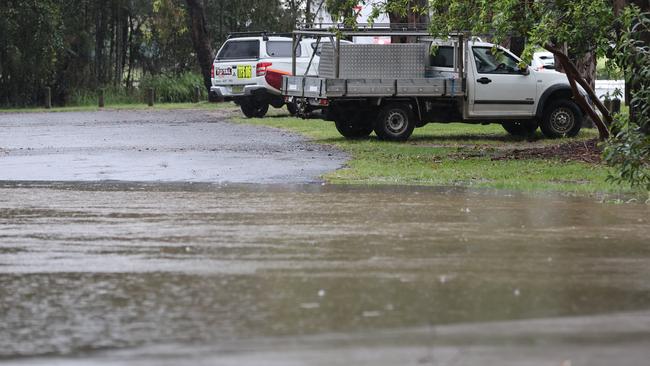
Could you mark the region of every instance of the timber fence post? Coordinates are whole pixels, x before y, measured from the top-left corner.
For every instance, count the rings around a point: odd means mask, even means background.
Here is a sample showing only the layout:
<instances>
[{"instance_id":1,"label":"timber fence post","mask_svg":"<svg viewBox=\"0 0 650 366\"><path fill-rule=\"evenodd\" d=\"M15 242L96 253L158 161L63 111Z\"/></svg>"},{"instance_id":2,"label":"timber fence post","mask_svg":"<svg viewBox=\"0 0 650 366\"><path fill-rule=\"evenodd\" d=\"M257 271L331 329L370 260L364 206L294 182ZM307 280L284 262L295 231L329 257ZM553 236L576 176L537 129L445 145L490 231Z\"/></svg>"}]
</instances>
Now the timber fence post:
<instances>
[{"instance_id":1,"label":"timber fence post","mask_svg":"<svg viewBox=\"0 0 650 366\"><path fill-rule=\"evenodd\" d=\"M49 87L45 87L44 91L45 95L44 107L47 109L51 109L52 107L52 101L51 88Z\"/></svg>"},{"instance_id":2,"label":"timber fence post","mask_svg":"<svg viewBox=\"0 0 650 366\"><path fill-rule=\"evenodd\" d=\"M149 88L147 91L147 103L149 107L152 107L154 105L155 93L154 88Z\"/></svg>"},{"instance_id":3,"label":"timber fence post","mask_svg":"<svg viewBox=\"0 0 650 366\"><path fill-rule=\"evenodd\" d=\"M104 108L105 106L105 92L103 88L100 88L98 92L98 107L100 108Z\"/></svg>"}]
</instances>

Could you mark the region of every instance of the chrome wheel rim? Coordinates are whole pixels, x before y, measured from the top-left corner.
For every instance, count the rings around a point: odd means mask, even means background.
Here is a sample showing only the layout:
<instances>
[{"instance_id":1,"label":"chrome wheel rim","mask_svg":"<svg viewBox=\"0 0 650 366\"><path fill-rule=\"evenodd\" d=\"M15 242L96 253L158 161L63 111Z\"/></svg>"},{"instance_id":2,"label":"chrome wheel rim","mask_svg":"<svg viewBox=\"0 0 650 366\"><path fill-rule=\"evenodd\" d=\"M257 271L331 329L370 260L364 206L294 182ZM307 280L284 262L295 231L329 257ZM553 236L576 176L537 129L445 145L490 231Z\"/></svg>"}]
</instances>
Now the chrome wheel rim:
<instances>
[{"instance_id":1,"label":"chrome wheel rim","mask_svg":"<svg viewBox=\"0 0 650 366\"><path fill-rule=\"evenodd\" d=\"M570 109L562 107L557 109L551 114L550 121L551 126L556 132L561 133L568 133L573 127L575 123L574 115Z\"/></svg>"},{"instance_id":2,"label":"chrome wheel rim","mask_svg":"<svg viewBox=\"0 0 650 366\"><path fill-rule=\"evenodd\" d=\"M407 125L407 120L403 113L399 111L392 111L388 114L386 122L386 126L389 132L393 134L398 134L402 132L406 129Z\"/></svg>"}]
</instances>

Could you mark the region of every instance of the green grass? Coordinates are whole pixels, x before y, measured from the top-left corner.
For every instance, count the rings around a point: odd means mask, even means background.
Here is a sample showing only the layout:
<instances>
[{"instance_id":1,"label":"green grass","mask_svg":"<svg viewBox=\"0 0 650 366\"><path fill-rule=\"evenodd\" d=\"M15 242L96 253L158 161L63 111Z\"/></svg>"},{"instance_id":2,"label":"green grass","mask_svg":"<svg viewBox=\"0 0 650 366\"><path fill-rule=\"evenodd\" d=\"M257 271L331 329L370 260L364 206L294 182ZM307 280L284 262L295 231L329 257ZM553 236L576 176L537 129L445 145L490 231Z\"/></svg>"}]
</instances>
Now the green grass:
<instances>
[{"instance_id":1,"label":"green grass","mask_svg":"<svg viewBox=\"0 0 650 366\"><path fill-rule=\"evenodd\" d=\"M397 143L378 141L373 135L369 139L353 141L344 139L338 134L333 123L315 119L305 120L289 117L285 113L268 116L262 119L235 118L235 122L274 127L293 131L307 136L316 143L334 145L349 154L351 158L344 168L323 176L328 182L344 184L384 184L475 187L527 191L557 191L579 193L627 193L631 192L606 181L609 167L579 162L565 162L553 159L491 160L509 150L560 144L570 140L564 139L554 140L546 139L538 132L532 142L510 136L498 125L442 124L430 124L416 130L407 143ZM597 137L596 129L584 129L576 139L584 140Z\"/></svg>"},{"instance_id":2,"label":"green grass","mask_svg":"<svg viewBox=\"0 0 650 366\"><path fill-rule=\"evenodd\" d=\"M95 105L76 106L64 107L54 107L50 109L46 109L42 107L37 108L33 107L27 108L14 108L0 109L0 113L23 113L46 112L89 112L103 110L163 110L186 109L205 109L205 110L230 108L235 105L231 103L220 103L200 102L198 103L160 103L150 107L146 104L120 104L108 105L104 108L100 108Z\"/></svg>"}]
</instances>

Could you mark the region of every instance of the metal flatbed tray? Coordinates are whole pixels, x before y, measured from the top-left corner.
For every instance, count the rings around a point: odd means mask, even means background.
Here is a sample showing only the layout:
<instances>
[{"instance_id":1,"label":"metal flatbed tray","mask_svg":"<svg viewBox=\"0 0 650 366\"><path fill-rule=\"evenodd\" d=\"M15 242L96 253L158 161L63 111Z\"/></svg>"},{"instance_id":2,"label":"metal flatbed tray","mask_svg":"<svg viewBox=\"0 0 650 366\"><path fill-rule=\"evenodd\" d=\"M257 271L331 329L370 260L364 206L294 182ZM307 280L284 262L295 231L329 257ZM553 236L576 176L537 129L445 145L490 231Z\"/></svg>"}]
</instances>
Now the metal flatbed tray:
<instances>
[{"instance_id":1,"label":"metal flatbed tray","mask_svg":"<svg viewBox=\"0 0 650 366\"><path fill-rule=\"evenodd\" d=\"M287 96L313 98L360 97L395 97L404 96L455 97L464 95L461 82L457 79L444 77L428 78L398 79L344 79L326 78L311 76L285 76L283 80L283 94Z\"/></svg>"},{"instance_id":2,"label":"metal flatbed tray","mask_svg":"<svg viewBox=\"0 0 650 366\"><path fill-rule=\"evenodd\" d=\"M301 28L293 32L294 49L302 37L316 37L315 48L321 47L321 51L318 76L297 74L295 56L293 61L292 76L285 75L283 79L282 94L289 97L310 98L377 97L455 97L464 95L464 61L457 62L452 72L435 72L431 75L427 69L429 50L427 45L417 40L430 38L426 25L375 25L361 25L356 29L335 28L339 25L331 25L327 28ZM404 36L413 38L415 43L381 45L369 44L345 44L341 42L341 37L368 36L379 36ZM465 34L457 34L458 46L457 60L463 60L462 44Z\"/></svg>"}]
</instances>

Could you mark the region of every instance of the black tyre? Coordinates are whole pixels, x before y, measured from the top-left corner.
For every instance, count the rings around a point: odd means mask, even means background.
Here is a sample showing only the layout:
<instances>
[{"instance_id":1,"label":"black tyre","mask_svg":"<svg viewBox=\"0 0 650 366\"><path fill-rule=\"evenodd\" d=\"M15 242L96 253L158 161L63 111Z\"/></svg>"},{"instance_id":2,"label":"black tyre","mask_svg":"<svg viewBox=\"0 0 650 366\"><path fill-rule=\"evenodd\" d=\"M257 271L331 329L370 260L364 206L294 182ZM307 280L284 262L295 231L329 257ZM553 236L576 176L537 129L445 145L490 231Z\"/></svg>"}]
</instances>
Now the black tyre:
<instances>
[{"instance_id":1,"label":"black tyre","mask_svg":"<svg viewBox=\"0 0 650 366\"><path fill-rule=\"evenodd\" d=\"M250 101L242 101L240 105L242 112L246 117L251 118L263 118L268 111L269 107L269 103L262 103L252 100Z\"/></svg>"},{"instance_id":2,"label":"black tyre","mask_svg":"<svg viewBox=\"0 0 650 366\"><path fill-rule=\"evenodd\" d=\"M581 128L582 124L583 115L577 105L572 100L557 100L553 102L545 109L540 127L544 135L549 138L569 137L573 137L577 135Z\"/></svg>"},{"instance_id":3,"label":"black tyre","mask_svg":"<svg viewBox=\"0 0 650 366\"><path fill-rule=\"evenodd\" d=\"M532 135L536 130L538 126L536 122L532 121L508 121L502 123L503 128L510 134L514 136L521 136L523 137Z\"/></svg>"},{"instance_id":4,"label":"black tyre","mask_svg":"<svg viewBox=\"0 0 650 366\"><path fill-rule=\"evenodd\" d=\"M286 105L287 109L291 116L296 116L298 113L298 109L294 102L288 102L290 103L286 103Z\"/></svg>"},{"instance_id":5,"label":"black tyre","mask_svg":"<svg viewBox=\"0 0 650 366\"><path fill-rule=\"evenodd\" d=\"M372 119L376 113L368 109L352 103L341 103L327 108L325 118L334 121L337 131L343 136L348 139L359 139L368 137L373 132Z\"/></svg>"},{"instance_id":6,"label":"black tyre","mask_svg":"<svg viewBox=\"0 0 650 366\"><path fill-rule=\"evenodd\" d=\"M393 103L382 108L379 113L373 124L374 130L378 138L382 140L395 141L405 141L410 137L416 125L413 113L407 104L401 103Z\"/></svg>"},{"instance_id":7,"label":"black tyre","mask_svg":"<svg viewBox=\"0 0 650 366\"><path fill-rule=\"evenodd\" d=\"M335 121L335 125L338 132L343 136L348 139L356 139L365 138L369 136L373 129L371 124L364 121L352 118L353 119L337 118Z\"/></svg>"}]
</instances>

